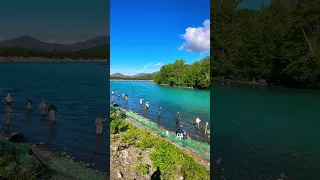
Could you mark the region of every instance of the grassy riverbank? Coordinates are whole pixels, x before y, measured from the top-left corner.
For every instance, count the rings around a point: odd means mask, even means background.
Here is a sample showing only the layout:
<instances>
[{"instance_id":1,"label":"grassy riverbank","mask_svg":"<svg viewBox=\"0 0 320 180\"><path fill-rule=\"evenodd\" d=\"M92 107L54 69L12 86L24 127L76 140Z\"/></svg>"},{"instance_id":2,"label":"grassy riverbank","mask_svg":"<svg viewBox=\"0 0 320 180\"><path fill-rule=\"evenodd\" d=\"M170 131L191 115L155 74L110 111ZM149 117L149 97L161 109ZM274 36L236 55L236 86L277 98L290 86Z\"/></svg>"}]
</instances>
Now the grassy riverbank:
<instances>
[{"instance_id":1,"label":"grassy riverbank","mask_svg":"<svg viewBox=\"0 0 320 180\"><path fill-rule=\"evenodd\" d=\"M59 154L48 150L44 147L43 143L37 144L30 144L16 143L8 141L9 136L2 133L0 135L0 177L5 180L14 179L20 180L25 179L31 180L38 179L60 179L71 180L75 179L84 180L91 179L98 180L102 180L109 179L106 175L88 167L95 165L81 162L77 162L76 160L66 153ZM46 165L44 168L36 158L36 156ZM30 155L29 152L30 148L35 155Z\"/></svg>"},{"instance_id":2,"label":"grassy riverbank","mask_svg":"<svg viewBox=\"0 0 320 180\"><path fill-rule=\"evenodd\" d=\"M158 136L147 129L130 122L130 119L123 119L112 114L110 127L111 137L111 173L110 177L111 179L120 177L134 179L147 179L160 177L164 179L210 179L210 172L206 167L197 162L195 158L185 151L168 141Z\"/></svg>"}]
</instances>

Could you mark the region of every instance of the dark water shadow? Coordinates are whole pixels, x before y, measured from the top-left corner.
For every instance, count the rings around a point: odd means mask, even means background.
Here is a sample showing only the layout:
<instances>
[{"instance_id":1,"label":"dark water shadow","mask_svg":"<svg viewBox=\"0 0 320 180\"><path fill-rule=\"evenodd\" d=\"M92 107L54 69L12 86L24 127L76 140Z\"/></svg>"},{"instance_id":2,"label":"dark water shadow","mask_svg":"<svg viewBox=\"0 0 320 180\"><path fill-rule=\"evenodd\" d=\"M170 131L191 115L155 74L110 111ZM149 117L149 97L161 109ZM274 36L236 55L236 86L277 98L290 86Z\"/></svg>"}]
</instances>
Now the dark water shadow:
<instances>
[{"instance_id":1,"label":"dark water shadow","mask_svg":"<svg viewBox=\"0 0 320 180\"><path fill-rule=\"evenodd\" d=\"M45 121L46 120L46 116L44 115L40 115L40 121Z\"/></svg>"},{"instance_id":2,"label":"dark water shadow","mask_svg":"<svg viewBox=\"0 0 320 180\"><path fill-rule=\"evenodd\" d=\"M97 153L98 153L103 146L103 136L102 135L100 136L101 135L96 135L94 139L94 152Z\"/></svg>"},{"instance_id":3,"label":"dark water shadow","mask_svg":"<svg viewBox=\"0 0 320 180\"><path fill-rule=\"evenodd\" d=\"M157 124L160 125L161 115L162 114L158 114L157 119Z\"/></svg>"},{"instance_id":4,"label":"dark water shadow","mask_svg":"<svg viewBox=\"0 0 320 180\"><path fill-rule=\"evenodd\" d=\"M54 134L56 131L56 121L50 121L49 124L49 130L50 134Z\"/></svg>"}]
</instances>

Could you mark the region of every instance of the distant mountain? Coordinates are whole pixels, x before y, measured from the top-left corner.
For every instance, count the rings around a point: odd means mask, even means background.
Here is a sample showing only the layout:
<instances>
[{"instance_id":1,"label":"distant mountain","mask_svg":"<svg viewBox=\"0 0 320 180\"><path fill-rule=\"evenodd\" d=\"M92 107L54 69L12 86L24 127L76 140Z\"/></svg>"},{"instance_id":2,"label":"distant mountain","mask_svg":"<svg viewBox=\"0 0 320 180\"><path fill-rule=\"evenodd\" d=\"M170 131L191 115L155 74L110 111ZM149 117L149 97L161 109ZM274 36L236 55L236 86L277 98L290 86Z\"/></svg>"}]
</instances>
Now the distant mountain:
<instances>
[{"instance_id":1,"label":"distant mountain","mask_svg":"<svg viewBox=\"0 0 320 180\"><path fill-rule=\"evenodd\" d=\"M105 44L109 44L110 40L109 36L101 36L90 39L82 42L78 42L73 44L67 45L66 44L50 43L41 41L29 36L21 36L16 38L0 42L0 46L9 47L17 47L33 49L38 49L48 51L56 50L59 51L73 51L90 48L103 45Z\"/></svg>"},{"instance_id":2,"label":"distant mountain","mask_svg":"<svg viewBox=\"0 0 320 180\"><path fill-rule=\"evenodd\" d=\"M130 75L126 75L119 73L117 73L111 74L111 77L115 77L126 78L133 78L131 79L135 78L139 78L140 80L140 78L144 79L142 78L151 79L149 78L154 76L159 72L155 72L153 73L140 73L135 75L131 75L130 77Z\"/></svg>"},{"instance_id":3,"label":"distant mountain","mask_svg":"<svg viewBox=\"0 0 320 180\"><path fill-rule=\"evenodd\" d=\"M130 77L134 78L143 76L149 74L147 73L138 73L140 74L133 75Z\"/></svg>"},{"instance_id":4,"label":"distant mountain","mask_svg":"<svg viewBox=\"0 0 320 180\"><path fill-rule=\"evenodd\" d=\"M99 36L82 42L78 42L71 45L73 48L73 50L86 49L93 47L99 46L107 44L109 44L110 40L110 37L108 36Z\"/></svg>"}]
</instances>

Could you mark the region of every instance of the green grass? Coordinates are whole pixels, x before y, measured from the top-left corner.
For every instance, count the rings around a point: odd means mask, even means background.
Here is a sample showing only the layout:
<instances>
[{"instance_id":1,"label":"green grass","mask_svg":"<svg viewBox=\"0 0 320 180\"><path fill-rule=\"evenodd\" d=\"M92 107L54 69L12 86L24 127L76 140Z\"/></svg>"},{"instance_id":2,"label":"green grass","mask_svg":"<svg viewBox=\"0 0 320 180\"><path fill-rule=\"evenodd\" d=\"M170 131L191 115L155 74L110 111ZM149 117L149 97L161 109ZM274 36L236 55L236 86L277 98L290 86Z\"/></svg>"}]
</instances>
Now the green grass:
<instances>
[{"instance_id":1,"label":"green grass","mask_svg":"<svg viewBox=\"0 0 320 180\"><path fill-rule=\"evenodd\" d=\"M142 176L148 175L149 173L149 165L148 164L140 163L138 166L134 167L138 173Z\"/></svg>"},{"instance_id":2,"label":"green grass","mask_svg":"<svg viewBox=\"0 0 320 180\"><path fill-rule=\"evenodd\" d=\"M148 130L143 130L133 126L126 123L120 118L115 117L111 116L111 122L110 126L113 133L117 132L117 133L121 132L121 136L120 139L121 143L129 144L137 147L143 150L147 149L151 149L151 153L149 155L150 160L153 162L153 166L159 169L162 173L162 178L166 179L169 177L173 177L176 175L182 176L186 179L210 179L210 172L203 166L197 163L197 161L189 154L183 151L173 144L166 140L154 135Z\"/></svg>"},{"instance_id":3,"label":"green grass","mask_svg":"<svg viewBox=\"0 0 320 180\"><path fill-rule=\"evenodd\" d=\"M26 180L24 179L31 180L35 180L37 175L35 168L28 171L22 171L21 168L19 161L13 159L8 156L4 156L0 157L0 175L1 179L20 180Z\"/></svg>"}]
</instances>

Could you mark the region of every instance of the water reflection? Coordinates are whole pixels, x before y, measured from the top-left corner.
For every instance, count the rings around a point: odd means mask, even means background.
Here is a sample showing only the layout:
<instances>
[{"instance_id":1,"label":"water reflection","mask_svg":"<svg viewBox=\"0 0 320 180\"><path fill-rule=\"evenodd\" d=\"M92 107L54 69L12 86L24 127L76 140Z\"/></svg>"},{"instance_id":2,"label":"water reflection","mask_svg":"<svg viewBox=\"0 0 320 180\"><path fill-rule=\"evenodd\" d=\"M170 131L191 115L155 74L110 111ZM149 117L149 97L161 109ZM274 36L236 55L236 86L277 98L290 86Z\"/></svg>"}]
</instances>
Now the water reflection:
<instances>
[{"instance_id":1,"label":"water reflection","mask_svg":"<svg viewBox=\"0 0 320 180\"><path fill-rule=\"evenodd\" d=\"M94 141L94 152L96 153L100 152L99 151L103 146L103 136L100 136L96 135Z\"/></svg>"},{"instance_id":2,"label":"water reflection","mask_svg":"<svg viewBox=\"0 0 320 180\"><path fill-rule=\"evenodd\" d=\"M54 121L50 121L49 124L49 130L51 134L55 134L54 133L56 130L56 122Z\"/></svg>"}]
</instances>

